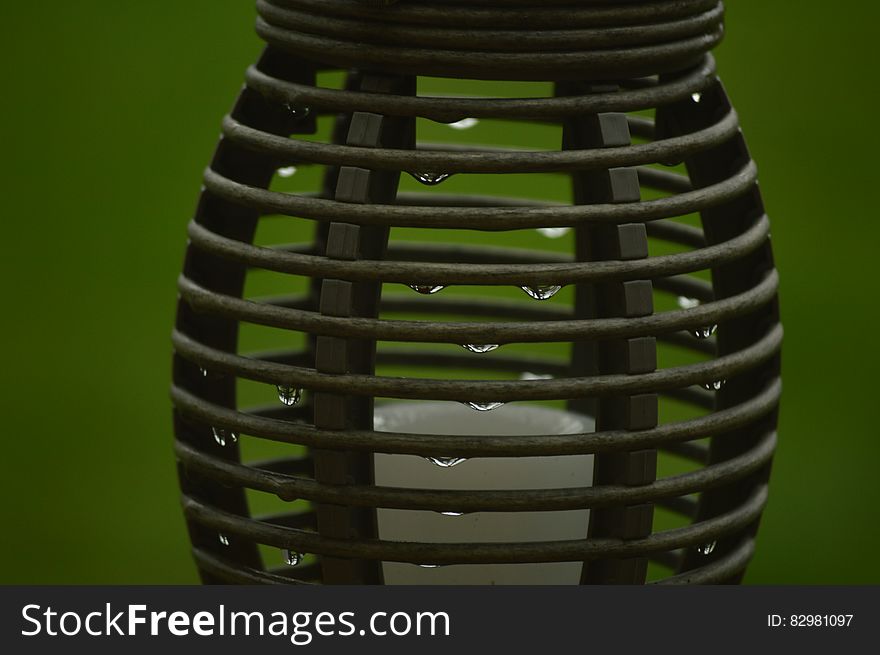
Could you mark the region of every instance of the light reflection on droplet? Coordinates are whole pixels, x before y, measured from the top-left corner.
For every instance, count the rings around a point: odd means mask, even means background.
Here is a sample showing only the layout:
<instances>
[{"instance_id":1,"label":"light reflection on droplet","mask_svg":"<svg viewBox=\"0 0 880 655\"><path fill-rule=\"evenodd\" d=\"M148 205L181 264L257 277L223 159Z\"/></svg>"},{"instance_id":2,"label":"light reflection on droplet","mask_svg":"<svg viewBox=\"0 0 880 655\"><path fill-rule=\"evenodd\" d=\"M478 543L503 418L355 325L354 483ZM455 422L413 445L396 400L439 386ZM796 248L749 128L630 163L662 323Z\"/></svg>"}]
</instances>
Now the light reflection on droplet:
<instances>
[{"instance_id":1,"label":"light reflection on droplet","mask_svg":"<svg viewBox=\"0 0 880 655\"><path fill-rule=\"evenodd\" d=\"M536 374L531 372L525 371L520 376L520 380L548 380L553 379L553 376L549 374Z\"/></svg>"},{"instance_id":2,"label":"light reflection on droplet","mask_svg":"<svg viewBox=\"0 0 880 655\"><path fill-rule=\"evenodd\" d=\"M548 238L554 239L562 237L569 233L571 229L570 227L546 227L542 228L538 228L537 231L542 235Z\"/></svg>"},{"instance_id":3,"label":"light reflection on droplet","mask_svg":"<svg viewBox=\"0 0 880 655\"><path fill-rule=\"evenodd\" d=\"M437 293L441 291L447 287L440 285L428 285L412 284L407 286L418 293L425 295L432 295Z\"/></svg>"},{"instance_id":4,"label":"light reflection on droplet","mask_svg":"<svg viewBox=\"0 0 880 655\"><path fill-rule=\"evenodd\" d=\"M238 435L234 432L222 428L212 427L212 432L216 443L222 447L225 447L229 443L236 443L238 440Z\"/></svg>"},{"instance_id":5,"label":"light reflection on droplet","mask_svg":"<svg viewBox=\"0 0 880 655\"><path fill-rule=\"evenodd\" d=\"M289 166L277 169L277 173L280 177L285 178L289 178L295 175L297 171L297 166Z\"/></svg>"},{"instance_id":6,"label":"light reflection on droplet","mask_svg":"<svg viewBox=\"0 0 880 655\"><path fill-rule=\"evenodd\" d=\"M521 286L521 289L527 293L532 298L538 300L546 300L551 298L559 292L562 287L558 285L544 285L542 286Z\"/></svg>"},{"instance_id":7,"label":"light reflection on droplet","mask_svg":"<svg viewBox=\"0 0 880 655\"><path fill-rule=\"evenodd\" d=\"M481 354L491 352L499 348L499 344L463 344L462 347L471 352Z\"/></svg>"},{"instance_id":8,"label":"light reflection on droplet","mask_svg":"<svg viewBox=\"0 0 880 655\"><path fill-rule=\"evenodd\" d=\"M696 548L698 552L703 555L708 555L712 553L715 549L718 541L713 541L702 545Z\"/></svg>"},{"instance_id":9,"label":"light reflection on droplet","mask_svg":"<svg viewBox=\"0 0 880 655\"><path fill-rule=\"evenodd\" d=\"M491 411L500 407L505 404L502 402L469 402L471 401L463 403L472 409L482 412Z\"/></svg>"},{"instance_id":10,"label":"light reflection on droplet","mask_svg":"<svg viewBox=\"0 0 880 655\"><path fill-rule=\"evenodd\" d=\"M426 460L435 465L442 468L452 468L466 461L466 458L456 457L436 457L430 456L425 458Z\"/></svg>"},{"instance_id":11,"label":"light reflection on droplet","mask_svg":"<svg viewBox=\"0 0 880 655\"><path fill-rule=\"evenodd\" d=\"M458 130L466 130L474 127L479 124L479 120L475 118L469 117L453 123L447 124L450 128Z\"/></svg>"},{"instance_id":12,"label":"light reflection on droplet","mask_svg":"<svg viewBox=\"0 0 880 655\"><path fill-rule=\"evenodd\" d=\"M298 106L292 103L285 103L285 107L293 116L295 118L299 120L306 118L311 112L311 108L304 106Z\"/></svg>"},{"instance_id":13,"label":"light reflection on droplet","mask_svg":"<svg viewBox=\"0 0 880 655\"><path fill-rule=\"evenodd\" d=\"M427 186L434 186L440 184L452 175L448 173L438 173L428 172L418 173L410 172L410 175L419 182Z\"/></svg>"},{"instance_id":14,"label":"light reflection on droplet","mask_svg":"<svg viewBox=\"0 0 880 655\"><path fill-rule=\"evenodd\" d=\"M713 325L701 327L696 329L691 332L696 338L701 339L706 339L710 337L716 333L718 327L717 324L713 324Z\"/></svg>"},{"instance_id":15,"label":"light reflection on droplet","mask_svg":"<svg viewBox=\"0 0 880 655\"><path fill-rule=\"evenodd\" d=\"M285 406L293 406L300 402L302 395L302 389L297 388L284 385L279 385L276 387L279 399Z\"/></svg>"}]
</instances>

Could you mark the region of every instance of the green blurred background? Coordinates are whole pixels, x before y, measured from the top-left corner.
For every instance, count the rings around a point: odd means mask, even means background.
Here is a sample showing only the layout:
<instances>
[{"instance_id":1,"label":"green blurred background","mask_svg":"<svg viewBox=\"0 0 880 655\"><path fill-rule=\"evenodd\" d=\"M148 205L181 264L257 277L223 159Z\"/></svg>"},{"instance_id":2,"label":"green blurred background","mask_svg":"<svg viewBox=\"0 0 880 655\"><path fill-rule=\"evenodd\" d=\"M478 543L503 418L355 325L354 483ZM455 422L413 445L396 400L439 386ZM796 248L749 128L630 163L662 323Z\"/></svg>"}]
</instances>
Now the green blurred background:
<instances>
[{"instance_id":1,"label":"green blurred background","mask_svg":"<svg viewBox=\"0 0 880 655\"><path fill-rule=\"evenodd\" d=\"M5 90L2 112L3 312L3 454L0 583L192 583L197 581L178 504L170 431L170 332L186 225L196 201L202 171L217 140L220 120L236 97L245 67L256 60L261 45L253 32L254 9L251 0L120 2L81 0L71 3L4 3L0 10ZM829 13L827 3L744 0L729 2L726 40L717 52L719 67L759 166L782 281L781 298L785 328L783 413L770 499L748 583L879 583L878 470L880 450L875 404L878 357L867 339L875 328L876 247L880 228L869 199L878 136L863 125L874 109L874 58L867 44L874 38L877 10L864 2L840 0Z\"/></svg>"}]
</instances>

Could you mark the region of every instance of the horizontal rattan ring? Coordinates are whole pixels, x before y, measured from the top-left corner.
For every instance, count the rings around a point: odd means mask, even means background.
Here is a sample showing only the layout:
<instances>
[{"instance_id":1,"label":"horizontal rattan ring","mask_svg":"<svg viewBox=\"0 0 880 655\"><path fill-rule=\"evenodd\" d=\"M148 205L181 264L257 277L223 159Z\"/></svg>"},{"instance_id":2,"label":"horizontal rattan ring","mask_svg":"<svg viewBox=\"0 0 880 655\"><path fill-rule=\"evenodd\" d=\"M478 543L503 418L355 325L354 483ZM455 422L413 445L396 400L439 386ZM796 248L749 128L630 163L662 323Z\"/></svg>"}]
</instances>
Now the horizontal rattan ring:
<instances>
[{"instance_id":1,"label":"horizontal rattan ring","mask_svg":"<svg viewBox=\"0 0 880 655\"><path fill-rule=\"evenodd\" d=\"M776 354L781 346L783 328L777 323L765 336L746 348L711 360L639 374L610 374L587 377L573 377L548 380L459 380L320 373L310 368L288 366L223 352L197 342L178 331L173 332L172 341L178 354L197 363L205 369L266 383L334 393L404 399L491 402L497 401L552 400L579 398L585 395L600 397L635 394L677 388L729 378L754 368Z\"/></svg>"},{"instance_id":2,"label":"horizontal rattan ring","mask_svg":"<svg viewBox=\"0 0 880 655\"><path fill-rule=\"evenodd\" d=\"M719 43L724 33L719 23L710 31L666 43L613 49L533 52L523 53L509 51L451 50L373 45L365 49L362 43L308 34L277 27L258 17L256 28L258 35L270 45L288 53L342 68L360 67L378 71L392 71L396 74L404 74L492 80L514 80L543 81L549 79L580 80L600 80L638 77L677 71L695 65L703 55Z\"/></svg>"},{"instance_id":3,"label":"horizontal rattan ring","mask_svg":"<svg viewBox=\"0 0 880 655\"><path fill-rule=\"evenodd\" d=\"M342 485L324 484L308 479L265 471L210 455L182 442L175 443L175 452L181 463L190 471L219 483L274 494L285 500L303 500L349 506L427 511L488 512L524 512L577 510L651 503L702 491L740 480L770 461L776 444L776 434L770 433L748 451L733 458L690 472L657 480L644 486L598 486L579 488L510 490L432 490L359 485Z\"/></svg>"},{"instance_id":4,"label":"horizontal rattan ring","mask_svg":"<svg viewBox=\"0 0 880 655\"><path fill-rule=\"evenodd\" d=\"M696 272L743 258L765 242L770 229L767 217L763 216L744 233L727 241L691 251L635 260L542 262L537 260L522 264L500 263L479 264L470 262L442 263L428 261L342 260L253 245L218 235L195 222L189 223L188 234L195 247L209 254L256 268L282 273L354 281L375 281L405 284L482 285L504 285L521 286L527 284L558 285L562 286L575 283L649 279ZM484 261L491 261L492 252L505 252L483 248Z\"/></svg>"},{"instance_id":5,"label":"horizontal rattan ring","mask_svg":"<svg viewBox=\"0 0 880 655\"><path fill-rule=\"evenodd\" d=\"M739 132L738 115L731 109L714 124L691 133L645 143L596 149L579 149L556 151L435 151L412 149L373 148L308 141L271 134L249 126L227 115L222 121L222 132L230 141L250 150L275 157L283 164L315 163L336 166L353 166L376 170L411 171L415 172L503 174L583 171L636 166L668 161L681 161L694 154L724 143Z\"/></svg>"},{"instance_id":6,"label":"horizontal rattan ring","mask_svg":"<svg viewBox=\"0 0 880 655\"><path fill-rule=\"evenodd\" d=\"M205 187L214 195L230 202L250 208L265 214L281 214L322 221L340 221L354 224L473 230L507 230L570 226L590 222L615 223L644 222L678 217L708 209L738 198L753 188L757 178L757 167L750 161L724 181L677 195L635 203L558 206L501 206L497 207L415 206L384 204L362 204L348 203L311 196L282 193L250 186L227 178L208 168L204 175Z\"/></svg>"},{"instance_id":7,"label":"horizontal rattan ring","mask_svg":"<svg viewBox=\"0 0 880 655\"><path fill-rule=\"evenodd\" d=\"M289 329L317 335L389 341L462 344L477 343L499 344L596 340L656 335L720 323L755 311L774 299L778 286L778 275L774 268L753 287L741 293L684 310L669 311L636 318L608 318L529 322L435 322L328 316L313 312L262 304L212 291L201 286L184 276L179 277L178 286L181 296L195 311L276 328Z\"/></svg>"},{"instance_id":8,"label":"horizontal rattan ring","mask_svg":"<svg viewBox=\"0 0 880 655\"><path fill-rule=\"evenodd\" d=\"M255 569L219 558L205 550L195 547L192 552L199 569L204 571L229 583L242 584L275 584L308 585L319 584L318 578L306 579L303 571L296 570L297 578L286 575L280 575L274 572ZM741 545L726 555L703 566L686 572L648 583L658 585L699 584L713 584L728 579L730 575L744 569L754 552L754 541L746 538Z\"/></svg>"},{"instance_id":9,"label":"horizontal rattan ring","mask_svg":"<svg viewBox=\"0 0 880 655\"><path fill-rule=\"evenodd\" d=\"M677 19L706 11L719 4L718 0L678 0L674 2L646 2L642 0L620 0L612 4L590 0L547 0L536 10L534 2L517 2L509 0L478 0L474 2L446 2L442 4L402 3L392 8L374 8L344 0L271 0L278 7L292 7L305 10L313 14L351 18L378 19L391 23L422 24L437 26L458 26L464 23L474 27L515 28L527 25L534 29L546 29L648 24Z\"/></svg>"},{"instance_id":10,"label":"horizontal rattan ring","mask_svg":"<svg viewBox=\"0 0 880 655\"><path fill-rule=\"evenodd\" d=\"M454 296L427 298L410 294L384 294L380 304L380 313L384 315L396 313L415 314L426 316L440 316L454 314L462 314L472 318L514 319L536 321L561 321L574 319L573 309L564 305L543 304ZM686 276L654 279L654 290L695 299L703 302L711 302L714 298L711 288L704 281ZM703 353L714 354L714 337L695 340L685 330L657 335L658 340ZM304 293L294 295L257 297L251 299L256 303L301 310L308 310L314 307L314 300ZM516 371L534 370L530 361L522 360L523 367ZM535 367L548 361L542 359L535 362ZM474 362L470 361L467 366L473 366ZM489 361L498 361L496 356ZM306 365L302 361L297 365Z\"/></svg>"},{"instance_id":11,"label":"horizontal rattan ring","mask_svg":"<svg viewBox=\"0 0 880 655\"><path fill-rule=\"evenodd\" d=\"M674 11L654 3L630 5L610 14L607 7L597 13L596 7L536 8L461 7L454 12L456 21L436 17L431 22L420 22L418 12L407 17L406 7L364 14L357 5L339 8L328 4L317 7L309 3L298 7L296 2L258 1L257 33L273 47L317 61L346 68L359 67L378 71L486 79L609 79L641 77L680 69L701 57L720 41L723 30L720 2L677 4ZM528 37L522 38L521 48L532 52L510 51L509 37L498 30L550 33L592 28L599 27L620 37L614 44L583 37L573 42L565 33L548 42L546 38L530 48ZM451 40L450 29L458 36Z\"/></svg>"},{"instance_id":12,"label":"horizontal rattan ring","mask_svg":"<svg viewBox=\"0 0 880 655\"><path fill-rule=\"evenodd\" d=\"M265 524L205 504L191 497L183 496L183 512L190 521L234 538L238 537L271 546L326 556L401 562L438 564L474 564L585 561L601 558L633 558L682 547L701 545L739 531L757 519L766 504L768 487L760 485L742 504L728 512L704 521L675 529L654 533L644 538L629 540L602 538L584 540L502 543L429 543L374 540L351 540L324 536L304 531Z\"/></svg>"},{"instance_id":13,"label":"horizontal rattan ring","mask_svg":"<svg viewBox=\"0 0 880 655\"><path fill-rule=\"evenodd\" d=\"M493 265L513 264L536 266L570 264L574 262L571 256L554 251L487 245L474 245L466 243L440 244L428 242L392 241L389 245L383 260L373 260L382 267L389 262L404 263L416 260L424 264L434 264L443 263L455 265L489 263ZM271 268L270 264L262 265L261 257L264 250L270 253L280 252L323 258L319 248L312 242L275 245L270 247L253 246L249 243L226 238L193 221L188 228L191 238L205 244L202 250L221 256L224 248L232 244L241 244L258 249L261 254L249 265L253 268L295 273L295 271ZM695 249L701 249L707 247L702 231L693 227L664 220L646 225L647 236ZM705 290L711 298L711 285L689 276L677 277L670 275L665 277L650 276L656 281L662 280L670 283L674 280L688 280L687 284L697 284L701 287L695 293ZM215 250L213 246L215 239L219 245ZM251 262L251 254L245 261ZM276 266L273 260L271 266Z\"/></svg>"},{"instance_id":14,"label":"horizontal rattan ring","mask_svg":"<svg viewBox=\"0 0 880 655\"><path fill-rule=\"evenodd\" d=\"M271 0L257 0L257 10L265 22L275 27L310 34L315 36L385 46L414 46L454 51L462 47L487 52L548 52L617 49L625 46L654 45L696 36L717 30L723 16L723 8L720 3L703 12L640 25L604 26L600 28L571 28L569 23L556 29L535 30L533 26L525 24L518 28L499 29L494 27L476 28L463 24L444 26L417 24L401 24L384 20L384 14L373 20L362 17L355 19L303 11L292 8L283 8Z\"/></svg>"},{"instance_id":15,"label":"horizontal rattan ring","mask_svg":"<svg viewBox=\"0 0 880 655\"><path fill-rule=\"evenodd\" d=\"M172 386L171 395L177 411L183 416L205 424L223 426L241 433L270 440L330 450L347 450L430 456L442 456L451 451L463 457L512 457L570 455L633 451L722 434L742 427L762 418L777 407L781 391L781 381L777 378L744 402L706 415L641 431L616 430L566 435L546 435L507 437L496 437L481 435L432 435L352 430L341 431L323 430L304 423L296 423L247 414L206 401L178 386Z\"/></svg>"},{"instance_id":16,"label":"horizontal rattan ring","mask_svg":"<svg viewBox=\"0 0 880 655\"><path fill-rule=\"evenodd\" d=\"M620 90L598 94L535 98L473 98L402 96L323 88L276 79L252 66L246 73L247 85L268 99L291 106L303 106L333 112L365 111L390 116L422 117L440 122L451 123L470 117L485 119L560 119L603 112L629 112L664 106L706 89L715 79L715 61L708 54L703 63L686 74L645 88Z\"/></svg>"},{"instance_id":17,"label":"horizontal rattan ring","mask_svg":"<svg viewBox=\"0 0 880 655\"><path fill-rule=\"evenodd\" d=\"M454 353L445 351L380 348L377 353L377 364L420 369L427 367L437 367L449 369L470 369L476 371L519 373L527 371L565 377L570 372L570 365L563 360L528 357L498 353L491 357L475 359L472 354L460 351ZM244 355L248 360L270 362L285 366L308 367L310 356L306 351L269 351ZM666 335L657 339L663 343L668 343L687 350L711 356L715 356L715 344L711 338L703 340L684 333L680 335ZM693 405L709 409L713 406L711 393L699 390L704 396L686 401ZM671 389L664 392L681 394L682 390ZM295 411L285 408L284 412Z\"/></svg>"}]
</instances>

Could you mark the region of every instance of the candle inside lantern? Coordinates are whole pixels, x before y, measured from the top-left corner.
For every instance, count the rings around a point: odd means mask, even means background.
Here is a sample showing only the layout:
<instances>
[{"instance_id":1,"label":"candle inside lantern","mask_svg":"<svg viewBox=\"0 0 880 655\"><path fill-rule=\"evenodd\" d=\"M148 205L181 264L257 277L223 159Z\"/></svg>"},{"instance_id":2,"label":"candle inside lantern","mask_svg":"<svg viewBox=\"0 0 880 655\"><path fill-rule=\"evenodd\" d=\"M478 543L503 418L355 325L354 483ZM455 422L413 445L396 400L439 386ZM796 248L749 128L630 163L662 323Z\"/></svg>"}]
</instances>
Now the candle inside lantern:
<instances>
[{"instance_id":1,"label":"candle inside lantern","mask_svg":"<svg viewBox=\"0 0 880 655\"><path fill-rule=\"evenodd\" d=\"M475 458L457 462L452 456L432 462L419 456L376 454L375 459L375 481L378 486L430 489L467 490L549 489L592 486L593 455L504 458ZM456 508L451 507L445 512L378 509L379 537L384 540L441 543L518 542L586 539L589 509L542 512L481 512L458 515ZM379 405L375 412L376 431L420 434L502 436L515 439L519 436L586 433L595 431L594 419L579 414L537 406L506 405L484 413L455 402L413 402ZM429 566L385 561L383 567L386 584L464 585L529 584L578 584L582 566L581 562Z\"/></svg>"}]
</instances>

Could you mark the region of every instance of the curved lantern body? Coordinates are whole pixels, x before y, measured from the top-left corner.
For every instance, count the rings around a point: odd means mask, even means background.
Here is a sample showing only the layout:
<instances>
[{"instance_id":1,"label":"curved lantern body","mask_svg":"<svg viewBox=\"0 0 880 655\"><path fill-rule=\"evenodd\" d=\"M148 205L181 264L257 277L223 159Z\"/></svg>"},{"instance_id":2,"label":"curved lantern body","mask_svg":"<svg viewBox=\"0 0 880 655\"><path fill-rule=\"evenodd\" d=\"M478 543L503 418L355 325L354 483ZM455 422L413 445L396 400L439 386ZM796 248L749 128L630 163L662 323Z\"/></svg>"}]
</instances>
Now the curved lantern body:
<instances>
[{"instance_id":1,"label":"curved lantern body","mask_svg":"<svg viewBox=\"0 0 880 655\"><path fill-rule=\"evenodd\" d=\"M598 3L591 0L361 3L350 0L259 0L257 29L268 44L228 117L190 228L174 342L174 423L184 509L201 578L208 583L691 583L738 582L752 554L776 438L781 336L768 226L749 153L709 52L721 37L722 7L716 0Z\"/></svg>"}]
</instances>

